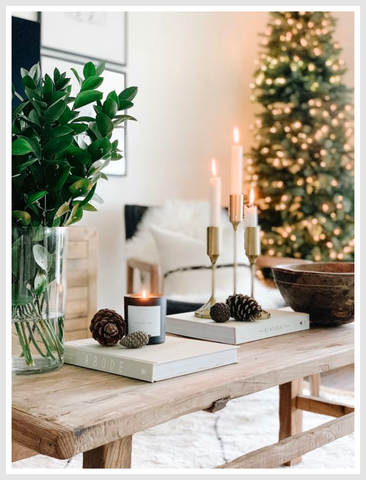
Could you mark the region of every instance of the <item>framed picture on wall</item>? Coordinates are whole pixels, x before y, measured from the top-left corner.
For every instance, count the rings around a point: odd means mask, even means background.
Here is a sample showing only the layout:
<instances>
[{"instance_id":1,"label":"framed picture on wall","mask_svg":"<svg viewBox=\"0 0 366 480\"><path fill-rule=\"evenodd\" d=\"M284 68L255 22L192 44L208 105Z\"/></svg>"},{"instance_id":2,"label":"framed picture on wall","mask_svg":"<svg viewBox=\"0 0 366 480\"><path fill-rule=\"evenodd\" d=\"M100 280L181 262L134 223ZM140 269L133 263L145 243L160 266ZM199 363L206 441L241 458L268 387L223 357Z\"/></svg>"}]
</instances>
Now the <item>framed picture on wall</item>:
<instances>
[{"instance_id":1,"label":"framed picture on wall","mask_svg":"<svg viewBox=\"0 0 366 480\"><path fill-rule=\"evenodd\" d=\"M52 78L54 69L57 68L62 72L66 72L67 76L71 78L72 90L71 95L74 96L75 92L73 90L79 88L78 83L71 69L72 66L78 73L82 75L83 64L79 64L72 60L64 60L48 56L43 54L41 58L42 74L49 74ZM102 171L107 175L126 175L126 126L121 126L123 127L114 129L111 141L118 140L118 147L122 152L123 158L117 161L111 161L107 167ZM104 99L108 93L114 90L119 93L125 88L126 82L125 74L123 73L106 70L103 73L104 82L97 89L103 93ZM86 105L80 109L81 116L96 116L92 105Z\"/></svg>"},{"instance_id":2,"label":"framed picture on wall","mask_svg":"<svg viewBox=\"0 0 366 480\"><path fill-rule=\"evenodd\" d=\"M105 61L107 69L111 71L120 71L126 64L126 30L127 16L126 12L96 12L60 11L56 12L40 12L41 33L42 53L64 59L72 59L81 63L85 63L90 60Z\"/></svg>"}]
</instances>

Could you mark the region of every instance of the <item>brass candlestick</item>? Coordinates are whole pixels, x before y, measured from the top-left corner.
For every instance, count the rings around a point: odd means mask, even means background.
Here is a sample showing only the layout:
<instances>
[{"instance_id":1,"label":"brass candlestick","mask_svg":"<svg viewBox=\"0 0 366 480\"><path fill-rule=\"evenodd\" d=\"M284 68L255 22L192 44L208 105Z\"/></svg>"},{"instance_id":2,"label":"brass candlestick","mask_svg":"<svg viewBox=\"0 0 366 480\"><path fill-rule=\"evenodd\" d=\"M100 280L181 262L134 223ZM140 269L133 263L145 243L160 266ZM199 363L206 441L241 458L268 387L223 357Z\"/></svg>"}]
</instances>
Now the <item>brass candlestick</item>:
<instances>
[{"instance_id":1,"label":"brass candlestick","mask_svg":"<svg viewBox=\"0 0 366 480\"><path fill-rule=\"evenodd\" d=\"M212 266L211 265L212 277L212 281L211 296L207 303L202 306L195 312L195 316L200 318L211 319L210 310L212 306L216 303L215 296L215 281L216 263L218 258L220 254L220 231L219 227L207 227L207 255L209 256Z\"/></svg>"},{"instance_id":2,"label":"brass candlestick","mask_svg":"<svg viewBox=\"0 0 366 480\"><path fill-rule=\"evenodd\" d=\"M233 294L236 295L237 279L237 229L239 225L243 220L243 210L244 198L243 194L237 195L230 195L229 212L229 219L233 226L234 232L234 283Z\"/></svg>"},{"instance_id":3,"label":"brass candlestick","mask_svg":"<svg viewBox=\"0 0 366 480\"><path fill-rule=\"evenodd\" d=\"M256 261L261 252L260 231L260 227L256 226L250 226L245 228L245 253L248 258L250 263L251 279L251 297L254 298L254 283L256 275ZM265 319L270 318L271 314L263 309L260 316L255 319Z\"/></svg>"}]
</instances>

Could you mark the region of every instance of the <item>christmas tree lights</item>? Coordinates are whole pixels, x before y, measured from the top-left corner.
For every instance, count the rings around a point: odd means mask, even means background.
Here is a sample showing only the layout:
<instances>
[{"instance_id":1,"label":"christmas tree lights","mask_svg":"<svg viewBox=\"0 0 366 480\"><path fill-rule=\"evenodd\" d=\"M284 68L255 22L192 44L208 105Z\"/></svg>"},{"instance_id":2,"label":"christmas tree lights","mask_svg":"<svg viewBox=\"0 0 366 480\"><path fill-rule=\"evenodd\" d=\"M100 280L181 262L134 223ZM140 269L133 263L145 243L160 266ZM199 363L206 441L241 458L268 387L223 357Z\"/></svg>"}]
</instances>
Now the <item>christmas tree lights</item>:
<instances>
[{"instance_id":1,"label":"christmas tree lights","mask_svg":"<svg viewBox=\"0 0 366 480\"><path fill-rule=\"evenodd\" d=\"M342 82L342 76L346 70L344 62L340 57L341 50L339 44L333 40L335 20L329 12L273 12L262 41L262 51L255 62L258 67L251 84L253 101L257 101L264 109L251 127L256 143L246 163L246 177L256 190L258 205L261 211L261 219L263 252L269 255L309 259L317 261L353 260L354 246L354 179L352 95Z\"/></svg>"}]
</instances>

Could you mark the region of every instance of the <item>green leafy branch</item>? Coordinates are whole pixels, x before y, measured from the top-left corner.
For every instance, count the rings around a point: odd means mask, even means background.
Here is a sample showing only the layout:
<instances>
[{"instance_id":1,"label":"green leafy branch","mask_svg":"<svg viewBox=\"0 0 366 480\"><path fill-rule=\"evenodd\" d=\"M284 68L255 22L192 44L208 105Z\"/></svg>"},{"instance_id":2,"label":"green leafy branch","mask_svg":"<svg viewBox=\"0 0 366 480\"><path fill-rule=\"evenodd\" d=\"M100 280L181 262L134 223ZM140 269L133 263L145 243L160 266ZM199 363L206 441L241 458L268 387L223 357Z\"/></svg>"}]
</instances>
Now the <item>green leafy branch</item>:
<instances>
[{"instance_id":1,"label":"green leafy branch","mask_svg":"<svg viewBox=\"0 0 366 480\"><path fill-rule=\"evenodd\" d=\"M137 87L129 87L119 93L112 91L103 100L103 93L97 90L103 82L104 63L97 66L90 62L83 67L83 77L74 69L71 69L78 82L79 90L75 97L71 96L70 78L55 68L52 79L48 74L42 77L39 63L35 65L28 71L21 68L22 82L25 93L25 99L12 88L13 95L22 102L12 110L13 225L21 226L68 226L80 220L84 211L97 211L90 202L100 199L95 192L98 180L107 178L103 171L110 161L116 161L122 159L122 153L118 146L118 140L113 140L112 136L115 128L121 128L126 120L137 120L124 112L134 106L132 102L137 93ZM79 109L92 103L94 111L94 116L82 116Z\"/></svg>"}]
</instances>

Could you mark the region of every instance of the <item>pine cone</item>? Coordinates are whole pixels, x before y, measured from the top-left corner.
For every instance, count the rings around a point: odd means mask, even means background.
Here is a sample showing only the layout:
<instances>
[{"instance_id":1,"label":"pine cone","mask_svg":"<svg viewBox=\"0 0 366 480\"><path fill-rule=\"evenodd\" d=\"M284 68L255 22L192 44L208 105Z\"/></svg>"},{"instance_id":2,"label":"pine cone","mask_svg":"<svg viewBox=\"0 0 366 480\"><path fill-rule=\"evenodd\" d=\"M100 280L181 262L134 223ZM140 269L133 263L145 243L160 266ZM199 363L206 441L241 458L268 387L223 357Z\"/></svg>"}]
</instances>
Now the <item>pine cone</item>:
<instances>
[{"instance_id":1,"label":"pine cone","mask_svg":"<svg viewBox=\"0 0 366 480\"><path fill-rule=\"evenodd\" d=\"M237 294L238 295L229 296L226 302L230 309L231 315L235 320L242 321L253 321L259 316L262 311L262 308L255 299L247 295Z\"/></svg>"},{"instance_id":2,"label":"pine cone","mask_svg":"<svg viewBox=\"0 0 366 480\"><path fill-rule=\"evenodd\" d=\"M122 339L126 331L126 324L122 316L117 313L113 310L103 309L96 313L91 321L90 328L90 332L92 333L92 337L99 343L104 346L112 346L118 343L118 341Z\"/></svg>"},{"instance_id":3,"label":"pine cone","mask_svg":"<svg viewBox=\"0 0 366 480\"><path fill-rule=\"evenodd\" d=\"M127 348L139 348L148 344L150 336L144 332L140 331L139 331L128 334L124 337L120 342L121 345Z\"/></svg>"},{"instance_id":4,"label":"pine cone","mask_svg":"<svg viewBox=\"0 0 366 480\"><path fill-rule=\"evenodd\" d=\"M211 307L210 312L211 319L218 323L222 323L228 321L230 317L230 308L227 304L223 303L217 303Z\"/></svg>"}]
</instances>

